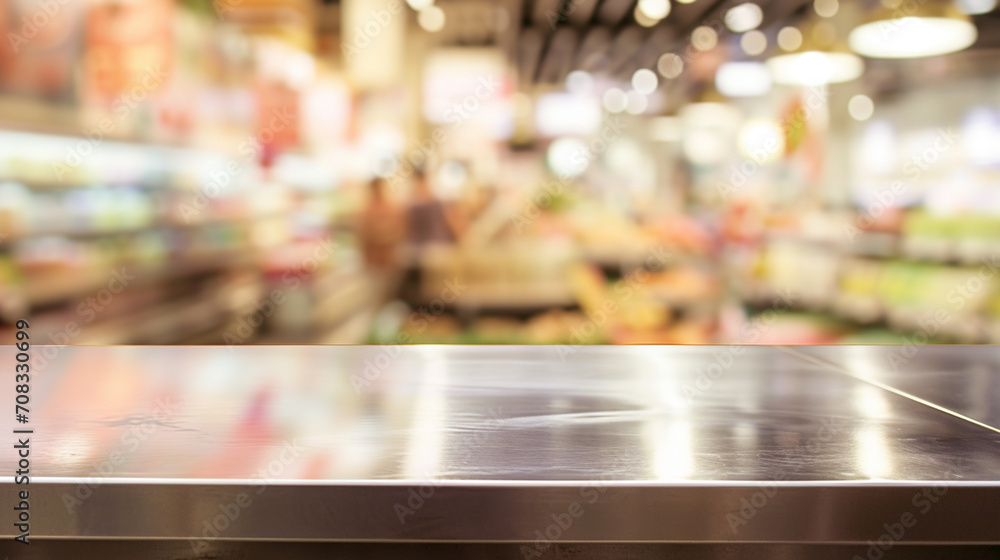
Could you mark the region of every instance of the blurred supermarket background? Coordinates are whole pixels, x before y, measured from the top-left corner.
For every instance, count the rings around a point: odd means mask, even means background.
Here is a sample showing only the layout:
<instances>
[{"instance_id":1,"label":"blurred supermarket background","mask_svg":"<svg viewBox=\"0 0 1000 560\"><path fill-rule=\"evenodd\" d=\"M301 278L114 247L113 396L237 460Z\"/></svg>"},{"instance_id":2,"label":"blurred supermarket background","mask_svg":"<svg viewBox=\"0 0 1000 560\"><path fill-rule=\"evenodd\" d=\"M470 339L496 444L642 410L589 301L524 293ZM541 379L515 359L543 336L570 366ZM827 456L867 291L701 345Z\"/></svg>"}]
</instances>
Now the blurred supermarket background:
<instances>
[{"instance_id":1,"label":"blurred supermarket background","mask_svg":"<svg viewBox=\"0 0 1000 560\"><path fill-rule=\"evenodd\" d=\"M3 0L0 13L0 332L30 316L35 339L54 344L473 343L688 343L1000 342L1000 19L993 0L908 0L897 4L826 0L154 0Z\"/></svg>"}]
</instances>

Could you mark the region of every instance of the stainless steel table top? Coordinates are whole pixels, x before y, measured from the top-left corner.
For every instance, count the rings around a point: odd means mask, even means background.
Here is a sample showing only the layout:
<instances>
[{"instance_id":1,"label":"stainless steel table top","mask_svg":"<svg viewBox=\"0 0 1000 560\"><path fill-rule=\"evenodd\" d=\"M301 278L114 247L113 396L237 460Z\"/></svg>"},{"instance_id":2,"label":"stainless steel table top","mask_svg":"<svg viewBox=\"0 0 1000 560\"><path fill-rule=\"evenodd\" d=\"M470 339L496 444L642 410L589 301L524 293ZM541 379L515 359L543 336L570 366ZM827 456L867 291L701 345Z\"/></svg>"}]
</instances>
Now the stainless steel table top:
<instances>
[{"instance_id":1,"label":"stainless steel table top","mask_svg":"<svg viewBox=\"0 0 1000 560\"><path fill-rule=\"evenodd\" d=\"M921 348L896 372L885 357L898 347L444 347L250 346L246 347L35 347L31 395L32 536L83 538L185 538L196 544L219 539L261 539L520 542L735 542L864 543L905 522L906 543L1000 543L1000 353L993 347ZM2 504L14 502L15 454L0 453ZM0 430L20 429L11 412L0 416ZM13 410L13 376L0 391ZM2 347L0 361L14 367L14 349Z\"/></svg>"},{"instance_id":2,"label":"stainless steel table top","mask_svg":"<svg viewBox=\"0 0 1000 560\"><path fill-rule=\"evenodd\" d=\"M994 428L1000 428L1000 348L989 346L919 346L911 345L887 348L882 346L806 347L796 348L802 354L826 363L838 370L889 390L898 391L913 399L926 401L963 415Z\"/></svg>"}]
</instances>

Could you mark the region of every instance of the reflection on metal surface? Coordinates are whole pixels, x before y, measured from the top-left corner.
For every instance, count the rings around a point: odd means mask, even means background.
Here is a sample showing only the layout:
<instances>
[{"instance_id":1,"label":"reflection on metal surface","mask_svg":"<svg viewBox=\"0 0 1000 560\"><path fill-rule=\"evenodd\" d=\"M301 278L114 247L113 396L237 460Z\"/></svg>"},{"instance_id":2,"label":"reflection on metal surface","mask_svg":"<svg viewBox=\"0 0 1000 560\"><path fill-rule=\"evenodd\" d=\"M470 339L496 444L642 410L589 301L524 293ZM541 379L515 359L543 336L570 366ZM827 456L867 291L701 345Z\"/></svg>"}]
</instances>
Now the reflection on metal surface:
<instances>
[{"instance_id":1,"label":"reflection on metal surface","mask_svg":"<svg viewBox=\"0 0 1000 560\"><path fill-rule=\"evenodd\" d=\"M20 552L18 560L42 560L70 558L89 560L176 560L180 558L236 558L243 560L389 560L446 560L513 559L524 558L523 543L440 543L433 545L422 543L243 542L222 540L211 543L210 554L192 557L190 545L184 541L160 541L153 548L148 541L120 541L110 542L85 541L46 541L43 546L24 547L28 552ZM601 543L587 544L554 542L540 559L605 560L762 560L850 560L856 557L865 558L871 547L867 544L847 545L749 544L713 543L704 545L651 543ZM927 547L895 547L884 557L896 560L997 560L997 547L981 546L938 546Z\"/></svg>"},{"instance_id":2,"label":"reflection on metal surface","mask_svg":"<svg viewBox=\"0 0 1000 560\"><path fill-rule=\"evenodd\" d=\"M996 391L996 352L963 348L951 359L943 349L925 348L909 379L881 366L891 348L743 348L728 367L717 367L728 347L579 347L568 353L557 347L397 347L266 347L235 348L67 347L33 379L32 495L47 506L31 533L40 537L201 538L204 520L246 491L254 500L226 530L226 539L531 541L586 490L598 497L559 539L589 541L865 542L881 535L883 525L911 506L914 493L927 486L947 488L947 497L907 532L907 542L998 542L995 519L1000 517L1000 433L939 409L946 406L989 423L997 420ZM751 521L734 532L726 518L763 490L772 488ZM403 524L393 508L431 480L434 488ZM71 514L60 504L100 470L108 472ZM880 386L852 374L847 360L866 360ZM0 501L11 501L15 488L9 479L0 484ZM949 380L943 363L958 363L960 382ZM12 454L0 454L0 470L14 471ZM12 399L12 385L0 385L0 399ZM13 362L12 348L3 347L0 361ZM0 430L10 430L12 419L0 416Z\"/></svg>"},{"instance_id":3,"label":"reflection on metal surface","mask_svg":"<svg viewBox=\"0 0 1000 560\"><path fill-rule=\"evenodd\" d=\"M406 452L406 462L402 472L406 478L418 480L433 478L434 473L440 472L440 460L446 436L447 403L442 388L447 386L448 374L448 364L443 355L443 349L436 346L420 347L427 355L420 388L415 398L415 404L413 434Z\"/></svg>"},{"instance_id":4,"label":"reflection on metal surface","mask_svg":"<svg viewBox=\"0 0 1000 560\"><path fill-rule=\"evenodd\" d=\"M909 345L904 347L880 346L808 347L785 348L784 351L848 374L883 389L994 431L1000 432L1000 355L995 346L919 346Z\"/></svg>"},{"instance_id":5,"label":"reflection on metal surface","mask_svg":"<svg viewBox=\"0 0 1000 560\"><path fill-rule=\"evenodd\" d=\"M856 395L854 401L854 407L858 414L866 418L879 419L887 419L891 417L891 411L885 397L885 392L875 386L862 384L857 386Z\"/></svg>"},{"instance_id":6,"label":"reflection on metal surface","mask_svg":"<svg viewBox=\"0 0 1000 560\"><path fill-rule=\"evenodd\" d=\"M692 428L689 422L682 419L676 419L669 422L653 422L650 426L651 440L650 445L654 451L654 468L655 478L664 481L675 481L681 479L689 478L694 472L692 441Z\"/></svg>"},{"instance_id":7,"label":"reflection on metal surface","mask_svg":"<svg viewBox=\"0 0 1000 560\"><path fill-rule=\"evenodd\" d=\"M886 441L885 434L882 428L874 427L862 427L855 435L858 445L857 455L860 471L872 479L884 479L892 474L891 462L888 452L889 446Z\"/></svg>"},{"instance_id":8,"label":"reflection on metal surface","mask_svg":"<svg viewBox=\"0 0 1000 560\"><path fill-rule=\"evenodd\" d=\"M230 479L250 478L290 441L304 445L303 477L315 480L414 480L427 477L461 480L594 480L607 473L611 456L627 458L613 470L619 480L768 480L780 471L793 480L867 480L871 473L859 467L857 431L880 433L886 455L895 458L885 479L933 481L958 472L940 467L948 458L969 457L965 479L1000 478L997 434L918 402L774 348L748 347L727 370L709 370L725 347L581 347L568 354L555 347L399 347L391 357L383 347L308 347L221 348L95 347L68 348L38 377L32 393L39 452L33 464L39 477L85 477L93 475L93 464L117 450L124 456L115 477L177 479L203 477ZM925 376L910 391L982 408L991 392ZM830 421L840 428L803 458L802 451ZM128 398L109 396L103 387L130 374ZM370 366L375 368L370 383L356 388L350 379ZM835 350L845 356L890 350L846 347ZM159 401L169 405L160 422L153 419ZM0 468L13 467L10 456L0 456ZM135 427L119 420L130 418L147 419ZM12 418L0 417L0 428L10 429ZM981 362L993 364L994 354L984 351ZM832 349L806 348L795 351L828 353Z\"/></svg>"}]
</instances>

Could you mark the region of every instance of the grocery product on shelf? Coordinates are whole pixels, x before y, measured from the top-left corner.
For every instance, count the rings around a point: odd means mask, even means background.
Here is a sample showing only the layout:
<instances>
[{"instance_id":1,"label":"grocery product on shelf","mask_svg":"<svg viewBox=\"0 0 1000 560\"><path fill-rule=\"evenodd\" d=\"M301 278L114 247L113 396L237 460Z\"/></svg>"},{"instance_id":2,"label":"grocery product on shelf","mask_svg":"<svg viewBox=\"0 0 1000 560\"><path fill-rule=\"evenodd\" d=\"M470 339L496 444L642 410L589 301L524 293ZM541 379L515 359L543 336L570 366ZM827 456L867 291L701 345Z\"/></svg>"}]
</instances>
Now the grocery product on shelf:
<instances>
[{"instance_id":1,"label":"grocery product on shelf","mask_svg":"<svg viewBox=\"0 0 1000 560\"><path fill-rule=\"evenodd\" d=\"M741 286L741 298L756 303L764 302L782 289L796 295L795 307L830 313L855 325L857 338L869 329L878 334L888 327L901 336L920 332L937 340L973 343L996 341L997 309L991 305L1000 290L999 268L992 250L1000 236L999 219L986 214L952 216L938 215L919 209L910 209L880 226L862 230L847 229L848 236L812 237L800 229L767 235L757 248L755 269L743 271L753 280ZM856 215L841 223L852 225L867 221ZM892 231L890 222L897 224L899 229Z\"/></svg>"}]
</instances>

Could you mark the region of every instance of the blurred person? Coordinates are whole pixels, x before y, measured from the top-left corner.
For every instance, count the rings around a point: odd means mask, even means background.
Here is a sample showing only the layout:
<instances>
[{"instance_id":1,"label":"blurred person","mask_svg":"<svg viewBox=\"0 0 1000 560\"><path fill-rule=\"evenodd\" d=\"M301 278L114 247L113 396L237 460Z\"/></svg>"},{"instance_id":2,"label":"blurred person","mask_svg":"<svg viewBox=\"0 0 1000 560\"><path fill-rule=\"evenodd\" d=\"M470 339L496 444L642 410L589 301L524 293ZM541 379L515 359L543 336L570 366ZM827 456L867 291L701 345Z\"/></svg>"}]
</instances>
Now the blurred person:
<instances>
[{"instance_id":1,"label":"blurred person","mask_svg":"<svg viewBox=\"0 0 1000 560\"><path fill-rule=\"evenodd\" d=\"M460 241L465 228L461 210L454 204L450 204L440 200L432 191L427 174L422 168L414 169L414 183L407 213L408 240L411 251L408 257L408 264L402 285L401 294L404 300L412 304L423 301L424 282L425 278L422 268L422 262L431 247L452 247Z\"/></svg>"},{"instance_id":2,"label":"blurred person","mask_svg":"<svg viewBox=\"0 0 1000 560\"><path fill-rule=\"evenodd\" d=\"M454 205L448 204L438 199L432 191L426 173L422 170L416 170L414 174L415 184L408 212L408 219L410 242L419 251L428 245L437 244L452 244L458 242L465 228L463 216L459 208Z\"/></svg>"},{"instance_id":3,"label":"blurred person","mask_svg":"<svg viewBox=\"0 0 1000 560\"><path fill-rule=\"evenodd\" d=\"M369 183L369 199L358 216L357 232L366 267L375 282L381 284L382 295L390 297L395 288L399 274L399 250L406 236L406 215L402 208L390 200L386 192L386 181L382 178L376 178Z\"/></svg>"}]
</instances>

